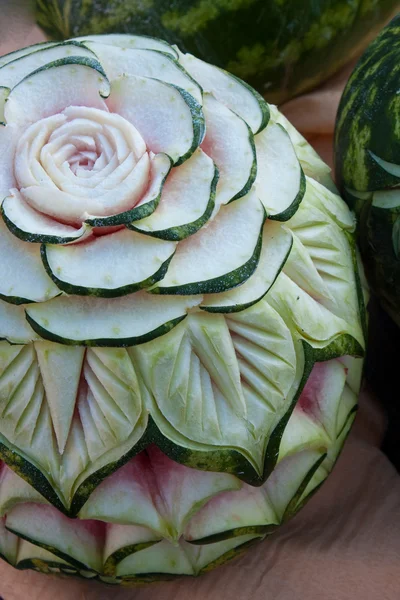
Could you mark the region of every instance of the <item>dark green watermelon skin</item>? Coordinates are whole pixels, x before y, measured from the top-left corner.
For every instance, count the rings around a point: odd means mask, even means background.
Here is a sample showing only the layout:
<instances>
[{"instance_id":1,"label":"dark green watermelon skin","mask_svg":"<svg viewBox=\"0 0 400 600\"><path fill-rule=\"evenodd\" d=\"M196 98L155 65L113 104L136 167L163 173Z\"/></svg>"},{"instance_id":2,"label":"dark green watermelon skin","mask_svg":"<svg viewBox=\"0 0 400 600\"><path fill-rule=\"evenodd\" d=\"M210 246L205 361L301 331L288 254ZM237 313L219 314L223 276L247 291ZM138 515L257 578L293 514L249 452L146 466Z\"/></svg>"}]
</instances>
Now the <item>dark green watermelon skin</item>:
<instances>
[{"instance_id":1,"label":"dark green watermelon skin","mask_svg":"<svg viewBox=\"0 0 400 600\"><path fill-rule=\"evenodd\" d=\"M343 196L358 217L358 234L367 274L372 288L395 321L400 324L400 189L396 201L388 207L380 206L377 200L383 191L400 188L400 167L397 175L389 172L375 161L373 154L393 165L400 165L400 15L397 15L368 48L356 66L346 86L338 110L335 133L335 166L337 183Z\"/></svg>"},{"instance_id":2,"label":"dark green watermelon skin","mask_svg":"<svg viewBox=\"0 0 400 600\"><path fill-rule=\"evenodd\" d=\"M325 79L358 54L387 21L400 4L398 0L36 0L38 22L50 36L57 39L89 34L123 32L150 35L178 44L181 49L229 70L247 81L267 97L269 101L279 103L313 87Z\"/></svg>"}]
</instances>

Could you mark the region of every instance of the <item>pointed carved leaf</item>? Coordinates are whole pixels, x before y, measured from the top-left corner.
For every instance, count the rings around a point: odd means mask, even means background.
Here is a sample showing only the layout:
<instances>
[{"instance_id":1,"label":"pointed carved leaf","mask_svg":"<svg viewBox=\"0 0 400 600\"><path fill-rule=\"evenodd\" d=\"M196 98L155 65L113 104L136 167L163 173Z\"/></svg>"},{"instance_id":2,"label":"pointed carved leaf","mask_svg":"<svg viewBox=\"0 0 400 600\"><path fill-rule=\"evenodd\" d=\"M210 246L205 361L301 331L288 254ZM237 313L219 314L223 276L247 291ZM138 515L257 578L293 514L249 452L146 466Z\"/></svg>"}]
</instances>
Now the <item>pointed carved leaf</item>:
<instances>
[{"instance_id":1,"label":"pointed carved leaf","mask_svg":"<svg viewBox=\"0 0 400 600\"><path fill-rule=\"evenodd\" d=\"M64 451L72 421L85 351L84 348L67 346L46 342L41 342L34 344L37 356L49 407L60 453Z\"/></svg>"}]
</instances>

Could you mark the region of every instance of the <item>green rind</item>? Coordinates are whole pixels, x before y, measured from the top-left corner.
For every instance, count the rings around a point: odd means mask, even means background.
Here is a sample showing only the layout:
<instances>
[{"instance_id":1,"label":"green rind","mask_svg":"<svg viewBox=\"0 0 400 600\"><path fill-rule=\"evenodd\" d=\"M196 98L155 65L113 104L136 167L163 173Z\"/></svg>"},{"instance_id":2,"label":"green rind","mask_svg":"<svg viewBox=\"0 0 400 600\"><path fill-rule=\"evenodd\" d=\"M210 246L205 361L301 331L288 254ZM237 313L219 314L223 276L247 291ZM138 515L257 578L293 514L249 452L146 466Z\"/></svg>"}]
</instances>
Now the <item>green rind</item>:
<instances>
[{"instance_id":1,"label":"green rind","mask_svg":"<svg viewBox=\"0 0 400 600\"><path fill-rule=\"evenodd\" d=\"M222 68L219 69L230 77L235 80L242 85L253 95L257 102L259 106L261 114L261 122L258 130L254 132L254 136L266 128L269 122L270 118L270 110L268 104L259 92L250 85L243 79L237 76L232 72ZM199 57L198 52L195 56Z\"/></svg>"},{"instance_id":2,"label":"green rind","mask_svg":"<svg viewBox=\"0 0 400 600\"><path fill-rule=\"evenodd\" d=\"M210 563L205 567L199 571L198 575L208 572L236 558L240 557L249 548L263 539L263 535L254 539L248 541L238 546L227 552L215 560Z\"/></svg>"},{"instance_id":3,"label":"green rind","mask_svg":"<svg viewBox=\"0 0 400 600\"><path fill-rule=\"evenodd\" d=\"M92 51L79 41L73 40L66 40L59 43L54 43L49 46L40 47L33 51L23 55L11 60L4 65L0 65L0 81L1 79L1 73L2 69L8 66L23 60L27 57L38 53L45 52L49 49L53 49L58 47L69 46L76 46L77 48L81 48L87 51L92 53L96 60L96 55ZM63 60L62 58L57 60ZM40 44L37 45L40 46Z\"/></svg>"},{"instance_id":4,"label":"green rind","mask_svg":"<svg viewBox=\"0 0 400 600\"><path fill-rule=\"evenodd\" d=\"M147 35L140 35L140 38L145 39L151 40L155 41L159 43L161 42L167 49L161 50L161 48L157 48L151 47L152 48L147 48L140 46L140 49L149 49L153 50L162 51L176 59L178 58L178 54L176 50L169 44L160 39L153 36ZM87 39L90 38L90 34L87 34L87 38L84 40L80 39L75 41L79 41L82 43L93 41L93 39ZM107 34L103 34L106 38L114 34ZM128 46L133 49L138 48L138 46Z\"/></svg>"},{"instance_id":5,"label":"green rind","mask_svg":"<svg viewBox=\"0 0 400 600\"><path fill-rule=\"evenodd\" d=\"M0 123L1 127L6 125L4 113L4 109L6 101L10 93L11 89L8 87L4 86L0 86Z\"/></svg>"},{"instance_id":6,"label":"green rind","mask_svg":"<svg viewBox=\"0 0 400 600\"><path fill-rule=\"evenodd\" d=\"M40 234L33 234L25 231L17 227L7 216L4 209L3 204L1 206L1 215L7 227L11 233L20 239L25 242L36 243L52 244L57 245L59 244L64 245L69 243L74 240L78 240L81 238L76 238L64 237ZM83 233L80 237L81 237L85 234Z\"/></svg>"},{"instance_id":7,"label":"green rind","mask_svg":"<svg viewBox=\"0 0 400 600\"><path fill-rule=\"evenodd\" d=\"M9 62L14 61L16 58L21 57L41 49L48 48L58 44L57 42L51 41L45 41L41 42L27 46L24 48L12 51L12 52L5 54L0 57L0 62L7 58L7 62L0 66L3 66ZM25 52L26 49L28 52Z\"/></svg>"},{"instance_id":8,"label":"green rind","mask_svg":"<svg viewBox=\"0 0 400 600\"><path fill-rule=\"evenodd\" d=\"M299 11L299 0L241 0L234 2L215 2L187 0L158 0L154 2L127 2L123 0L54 0L47 2L36 0L36 12L39 23L51 37L59 39L92 33L123 32L157 36L211 63L227 69L250 83L272 102L280 103L317 85L358 55L369 39L373 38L398 7L398 0L318 0L304 0Z\"/></svg>"},{"instance_id":9,"label":"green rind","mask_svg":"<svg viewBox=\"0 0 400 600\"><path fill-rule=\"evenodd\" d=\"M302 168L299 162L300 170L300 178L299 191L294 199L290 205L285 210L280 213L273 215L268 215L268 219L275 220L281 222L287 221L293 217L300 205L306 192L306 179ZM281 127L280 123L277 125Z\"/></svg>"},{"instance_id":10,"label":"green rind","mask_svg":"<svg viewBox=\"0 0 400 600\"><path fill-rule=\"evenodd\" d=\"M134 223L126 224L127 228L142 234L161 239L171 241L180 241L194 234L201 229L205 223L209 220L213 212L215 205L216 190L219 178L219 173L216 167L213 179L211 183L210 194L209 200L205 212L199 218L192 222L182 225L161 230L150 231L146 231L135 226Z\"/></svg>"},{"instance_id":11,"label":"green rind","mask_svg":"<svg viewBox=\"0 0 400 600\"><path fill-rule=\"evenodd\" d=\"M125 558L135 553L150 547L160 540L155 540L153 541L140 543L123 547L118 550L109 556L105 562L103 570L104 574L111 577L115 574L117 565Z\"/></svg>"},{"instance_id":12,"label":"green rind","mask_svg":"<svg viewBox=\"0 0 400 600\"><path fill-rule=\"evenodd\" d=\"M288 521L292 517L300 510L299 501L307 487L313 476L322 464L328 455L325 453L319 458L308 472L289 503L286 508L282 518L282 522Z\"/></svg>"},{"instance_id":13,"label":"green rind","mask_svg":"<svg viewBox=\"0 0 400 600\"><path fill-rule=\"evenodd\" d=\"M40 325L25 311L26 319L34 331L44 339L54 342L66 345L92 347L129 347L145 343L154 339L167 333L185 319L187 314L172 320L143 335L129 338L102 338L86 340L74 340L66 338L50 332Z\"/></svg>"},{"instance_id":14,"label":"green rind","mask_svg":"<svg viewBox=\"0 0 400 600\"><path fill-rule=\"evenodd\" d=\"M191 113L193 126L193 139L192 144L188 151L175 162L173 166L179 166L189 158L201 144L204 138L206 129L205 120L201 105L200 105L190 93L176 85L166 84L178 90L189 108ZM186 71L179 65L179 66L186 75ZM173 61L178 65L177 61Z\"/></svg>"},{"instance_id":15,"label":"green rind","mask_svg":"<svg viewBox=\"0 0 400 600\"><path fill-rule=\"evenodd\" d=\"M2 294L0 294L0 300L2 300L11 304L17 305L28 304L34 303L35 301L21 297L17 296L9 296Z\"/></svg>"},{"instance_id":16,"label":"green rind","mask_svg":"<svg viewBox=\"0 0 400 600\"><path fill-rule=\"evenodd\" d=\"M137 206L130 210L113 216L108 217L90 218L85 220L85 223L93 227L114 226L123 224L129 228L129 224L135 221L143 219L151 215L156 209L160 201L163 187L172 167L172 160L168 157L170 161L170 167L162 181L159 194L152 200L142 205Z\"/></svg>"},{"instance_id":17,"label":"green rind","mask_svg":"<svg viewBox=\"0 0 400 600\"><path fill-rule=\"evenodd\" d=\"M204 545L227 540L244 535L258 535L261 537L272 534L275 530L279 529L279 525L271 524L269 525L256 525L240 527L219 533L196 540L191 540L190 543L194 545Z\"/></svg>"},{"instance_id":18,"label":"green rind","mask_svg":"<svg viewBox=\"0 0 400 600\"><path fill-rule=\"evenodd\" d=\"M253 254L249 260L242 266L224 275L208 280L198 282L167 287L158 286L152 289L151 293L170 295L192 295L217 293L232 289L238 286L248 279L254 272L257 267L262 247L262 237L263 227L265 219L264 219Z\"/></svg>"},{"instance_id":19,"label":"green rind","mask_svg":"<svg viewBox=\"0 0 400 600\"><path fill-rule=\"evenodd\" d=\"M35 75L45 71L67 65L79 65L93 69L99 73L104 80L108 85L108 92L104 94L100 92L99 93L102 98L107 98L109 94L110 86L108 79L99 61L98 60L85 57L76 57L72 56L53 61L33 71L27 76L20 81L13 89L17 88L20 84Z\"/></svg>"},{"instance_id":20,"label":"green rind","mask_svg":"<svg viewBox=\"0 0 400 600\"><path fill-rule=\"evenodd\" d=\"M38 546L51 553L74 566L79 569L90 571L94 570L83 563L82 563L71 556L66 554L54 547L43 543L41 543L36 540L34 541L27 536L26 536L21 532L14 530L6 525L6 529L15 535L24 540L30 543L34 543L34 545Z\"/></svg>"},{"instance_id":21,"label":"green rind","mask_svg":"<svg viewBox=\"0 0 400 600\"><path fill-rule=\"evenodd\" d=\"M301 340L304 354L304 368L302 377L298 388L290 406L273 431L269 439L265 455L263 480L267 479L274 469L277 463L279 455L279 450L282 437L292 413L308 379L315 363L329 360L346 355L357 356L363 356L364 352L359 343L351 336L347 334L342 334L324 348L313 348L306 340Z\"/></svg>"},{"instance_id":22,"label":"green rind","mask_svg":"<svg viewBox=\"0 0 400 600\"><path fill-rule=\"evenodd\" d=\"M254 136L252 132L250 127L246 124L249 134L249 142L252 150L253 158L253 162L249 176L249 177L246 183L243 187L234 197L229 200L228 204L236 200L241 198L250 192L251 189L256 180L258 167L257 162L256 149L255 145ZM268 124L269 120L269 108L268 111L268 118L266 123L264 127ZM259 131L263 129L261 127Z\"/></svg>"},{"instance_id":23,"label":"green rind","mask_svg":"<svg viewBox=\"0 0 400 600\"><path fill-rule=\"evenodd\" d=\"M35 466L32 459L22 455L22 452L16 449L3 438L0 441L0 459L5 463L18 475L33 487L46 499L61 512L68 516L68 512L48 480L42 472L39 467Z\"/></svg>"},{"instance_id":24,"label":"green rind","mask_svg":"<svg viewBox=\"0 0 400 600\"><path fill-rule=\"evenodd\" d=\"M174 255L173 253L161 266L155 273L146 279L140 282L127 285L115 289L101 288L96 288L73 285L62 280L57 277L51 268L47 258L46 244L42 244L41 249L41 256L44 267L49 276L61 291L71 295L90 296L109 298L114 298L130 294L150 287L155 284L163 278L167 272L170 263ZM25 303L21 301L20 304ZM2 298L0 293L0 299Z\"/></svg>"},{"instance_id":25,"label":"green rind","mask_svg":"<svg viewBox=\"0 0 400 600\"><path fill-rule=\"evenodd\" d=\"M230 306L211 306L213 307L204 306L200 304L199 308L204 311L212 313L229 314L240 312L247 309L261 301L272 287L279 275L283 269L292 249L292 242L289 249L287 254L280 268L275 277L271 283L269 287L261 296L250 302L242 304L237 304Z\"/></svg>"},{"instance_id":26,"label":"green rind","mask_svg":"<svg viewBox=\"0 0 400 600\"><path fill-rule=\"evenodd\" d=\"M148 429L146 433L150 442L156 444L162 451L166 455L173 460L188 467L199 470L220 472L233 474L245 482L255 486L259 486L263 484L263 480L243 454L236 450L231 448L220 448L213 450L209 448L202 450L184 447L164 436L152 418L150 416Z\"/></svg>"}]
</instances>

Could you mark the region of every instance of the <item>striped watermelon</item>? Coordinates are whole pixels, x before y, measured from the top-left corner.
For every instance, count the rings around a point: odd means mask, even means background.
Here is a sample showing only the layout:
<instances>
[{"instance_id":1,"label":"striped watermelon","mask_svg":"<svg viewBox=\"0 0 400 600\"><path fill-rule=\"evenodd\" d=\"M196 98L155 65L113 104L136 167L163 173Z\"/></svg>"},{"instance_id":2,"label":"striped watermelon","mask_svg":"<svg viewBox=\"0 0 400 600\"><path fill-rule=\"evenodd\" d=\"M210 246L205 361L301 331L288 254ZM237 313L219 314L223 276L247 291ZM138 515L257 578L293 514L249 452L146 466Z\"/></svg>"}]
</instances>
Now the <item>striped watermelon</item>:
<instances>
[{"instance_id":1,"label":"striped watermelon","mask_svg":"<svg viewBox=\"0 0 400 600\"><path fill-rule=\"evenodd\" d=\"M369 47L357 65L349 80L340 103L336 124L335 143L336 176L343 195L358 216L360 241L363 255L372 287L396 322L400 323L400 114L400 16L398 14Z\"/></svg>"},{"instance_id":2,"label":"striped watermelon","mask_svg":"<svg viewBox=\"0 0 400 600\"><path fill-rule=\"evenodd\" d=\"M207 61L227 69L250 83L266 96L269 101L279 103L313 87L331 75L360 52L385 23L398 5L398 0L298 0L145 0L36 0L38 22L51 37L62 39L79 35L124 32L160 37Z\"/></svg>"}]
</instances>

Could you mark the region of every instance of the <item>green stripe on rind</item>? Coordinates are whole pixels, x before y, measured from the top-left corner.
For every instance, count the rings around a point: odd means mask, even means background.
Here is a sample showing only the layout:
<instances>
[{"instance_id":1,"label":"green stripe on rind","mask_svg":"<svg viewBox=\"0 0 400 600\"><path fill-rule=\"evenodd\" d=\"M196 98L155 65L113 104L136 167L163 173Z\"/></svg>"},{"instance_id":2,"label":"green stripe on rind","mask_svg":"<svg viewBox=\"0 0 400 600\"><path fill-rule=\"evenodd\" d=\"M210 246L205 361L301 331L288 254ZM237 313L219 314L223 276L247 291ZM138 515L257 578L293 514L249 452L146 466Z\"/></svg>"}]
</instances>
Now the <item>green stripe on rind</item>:
<instances>
[{"instance_id":1,"label":"green stripe on rind","mask_svg":"<svg viewBox=\"0 0 400 600\"><path fill-rule=\"evenodd\" d=\"M238 546L228 551L201 569L196 575L200 575L208 572L226 563L235 558L237 558L247 551L247 549L254 545L262 540L264 536L259 536L254 539L249 540Z\"/></svg>"},{"instance_id":2,"label":"green stripe on rind","mask_svg":"<svg viewBox=\"0 0 400 600\"><path fill-rule=\"evenodd\" d=\"M293 241L293 236L291 241L290 247L279 271L277 272L275 277L268 288L261 296L254 300L250 302L243 304L238 304L230 306L215 306L211 307L203 306L200 304L199 308L207 312L214 313L218 313L229 314L243 311L261 301L272 287L282 270L289 256L292 249Z\"/></svg>"},{"instance_id":3,"label":"green stripe on rind","mask_svg":"<svg viewBox=\"0 0 400 600\"><path fill-rule=\"evenodd\" d=\"M5 212L3 204L1 206L1 215L6 225L10 232L20 239L25 242L38 243L51 244L56 245L60 244L65 245L73 241L77 241L86 234L86 229L82 234L82 236L76 238L70 237L64 237L54 236L42 234L33 234L25 231L17 227L7 216Z\"/></svg>"},{"instance_id":4,"label":"green stripe on rind","mask_svg":"<svg viewBox=\"0 0 400 600\"><path fill-rule=\"evenodd\" d=\"M78 65L90 68L98 72L104 79L107 84L107 91L103 92L99 90L99 95L103 98L108 98L110 91L110 83L102 66L98 60L85 57L71 56L72 57L67 57L53 61L33 71L19 82L13 89L16 89L21 83L35 75L48 70L68 65Z\"/></svg>"},{"instance_id":5,"label":"green stripe on rind","mask_svg":"<svg viewBox=\"0 0 400 600\"><path fill-rule=\"evenodd\" d=\"M64 1L63 14L57 0L36 0L36 13L39 25L43 27L45 30L49 27L50 31L49 32L53 37L55 32L60 40L69 37L71 24L70 17L71 0Z\"/></svg>"},{"instance_id":6,"label":"green stripe on rind","mask_svg":"<svg viewBox=\"0 0 400 600\"><path fill-rule=\"evenodd\" d=\"M204 545L218 542L246 535L253 535L261 537L272 534L275 530L279 528L279 525L275 524L268 524L266 525L252 525L240 527L218 533L194 540L190 540L191 545Z\"/></svg>"},{"instance_id":7,"label":"green stripe on rind","mask_svg":"<svg viewBox=\"0 0 400 600\"><path fill-rule=\"evenodd\" d=\"M178 59L178 54L174 48L167 42L163 40L156 37L150 35L134 34L125 34L129 37L137 37L142 39L146 39L155 41L167 47L169 50L161 50L161 48L153 48L140 47L133 45L127 45L126 48L135 50L136 49L148 50L157 51L163 53L176 60ZM84 44L93 42L94 43L103 43L102 41L97 39L93 39L93 35L103 35L104 38L111 37L118 34L113 33L95 34L97 33L92 34L88 33L77 37L82 39L72 38L76 41L78 41ZM110 45L115 47L119 47L118 44L108 44L104 42L105 45ZM197 86L200 87L198 83L196 82Z\"/></svg>"},{"instance_id":8,"label":"green stripe on rind","mask_svg":"<svg viewBox=\"0 0 400 600\"><path fill-rule=\"evenodd\" d=\"M42 243L41 250L41 256L44 267L50 277L60 290L70 295L91 296L107 298L114 298L133 293L146 288L150 287L162 279L165 275L167 271L174 254L169 257L154 274L141 282L129 284L115 289L103 288L94 288L75 285L64 281L58 278L52 270L47 258L46 245ZM14 303L21 304L26 302L16 302ZM0 293L0 299L2 298Z\"/></svg>"},{"instance_id":9,"label":"green stripe on rind","mask_svg":"<svg viewBox=\"0 0 400 600\"><path fill-rule=\"evenodd\" d=\"M121 548L109 556L105 562L103 569L103 573L107 576L113 576L116 572L116 568L119 563L127 557L135 553L150 547L155 544L161 542L161 537L160 540L149 541L126 546Z\"/></svg>"},{"instance_id":10,"label":"green stripe on rind","mask_svg":"<svg viewBox=\"0 0 400 600\"><path fill-rule=\"evenodd\" d=\"M249 143L250 143L253 156L253 162L249 176L248 180L244 186L234 197L229 200L228 204L236 200L241 198L251 191L251 189L256 180L258 167L257 162L257 157L254 136L251 129L245 121L249 134Z\"/></svg>"},{"instance_id":11,"label":"green stripe on rind","mask_svg":"<svg viewBox=\"0 0 400 600\"><path fill-rule=\"evenodd\" d=\"M398 130L400 117L398 95L400 72L400 15L397 15L368 48L357 64L345 88L338 110L335 131L335 156L336 178L343 193L345 186L358 191L377 190L399 185L399 178L387 172L373 159L372 153L391 163L400 164L400 148Z\"/></svg>"},{"instance_id":12,"label":"green stripe on rind","mask_svg":"<svg viewBox=\"0 0 400 600\"><path fill-rule=\"evenodd\" d=\"M180 316L143 335L129 338L102 338L87 340L75 340L62 337L47 330L37 323L29 314L27 309L25 312L26 319L34 331L44 339L65 345L92 347L129 347L145 343L163 335L167 333L185 319L187 315Z\"/></svg>"},{"instance_id":13,"label":"green stripe on rind","mask_svg":"<svg viewBox=\"0 0 400 600\"><path fill-rule=\"evenodd\" d=\"M254 272L258 265L262 247L262 238L264 219L256 245L252 256L245 264L234 270L228 273L212 279L199 282L184 284L176 286L164 287L158 286L149 291L152 293L170 295L190 295L220 293L234 288L245 282Z\"/></svg>"},{"instance_id":14,"label":"green stripe on rind","mask_svg":"<svg viewBox=\"0 0 400 600\"><path fill-rule=\"evenodd\" d=\"M0 300L4 301L11 304L18 305L35 303L36 301L16 296L8 296L0 293Z\"/></svg>"},{"instance_id":15,"label":"green stripe on rind","mask_svg":"<svg viewBox=\"0 0 400 600\"><path fill-rule=\"evenodd\" d=\"M26 58L35 54L45 52L50 49L54 49L59 47L70 46L76 46L77 48L81 48L93 54L94 58L97 59L95 53L89 48L80 42L73 40L67 40L59 43L54 43L48 46L40 47L35 50L31 52L18 57L10 61L3 65L0 65L0 79L2 69L13 64L25 59ZM70 57L64 57L67 58L72 58ZM63 59L57 59L60 60L65 60ZM43 65L44 67L47 65Z\"/></svg>"},{"instance_id":16,"label":"green stripe on rind","mask_svg":"<svg viewBox=\"0 0 400 600\"><path fill-rule=\"evenodd\" d=\"M171 55L165 52L159 50L153 49L150 51L156 52L160 54L165 55L169 60L173 60L173 61L178 68L193 84L193 85L199 89L201 96L203 96L203 89L199 83L183 66L179 61L179 56L177 53L177 57L171 57ZM193 97L188 91L187 93L192 97Z\"/></svg>"},{"instance_id":17,"label":"green stripe on rind","mask_svg":"<svg viewBox=\"0 0 400 600\"><path fill-rule=\"evenodd\" d=\"M25 48L12 51L12 52L0 56L0 63L3 59L14 56L18 54L19 56L12 58L1 66L0 68L13 61L21 57L26 56L38 50L52 47L58 44L56 42L44 41L46 42L41 42L27 46ZM27 49L32 49L32 52L27 52L21 55L21 51L29 50Z\"/></svg>"},{"instance_id":18,"label":"green stripe on rind","mask_svg":"<svg viewBox=\"0 0 400 600\"><path fill-rule=\"evenodd\" d=\"M220 472L232 474L249 484L255 486L259 486L263 484L264 480L244 454L232 447L222 447L208 446L201 444L196 444L195 450L191 441L180 433L180 439L189 445L183 446L178 443L173 441L164 435L153 417L149 417L149 424L146 434L150 443L156 444L169 458L188 467L198 470ZM158 410L155 403L151 410L152 414ZM158 409L159 416L161 419L165 418Z\"/></svg>"},{"instance_id":19,"label":"green stripe on rind","mask_svg":"<svg viewBox=\"0 0 400 600\"><path fill-rule=\"evenodd\" d=\"M205 136L206 129L205 118L202 109L202 107L189 92L178 86L171 84L166 84L176 89L181 94L191 113L193 128L193 139L192 144L188 151L175 162L173 166L178 166L190 158L195 151L201 144Z\"/></svg>"},{"instance_id":20,"label":"green stripe on rind","mask_svg":"<svg viewBox=\"0 0 400 600\"><path fill-rule=\"evenodd\" d=\"M19 449L18 451L2 436L0 436L0 459L5 463L19 476L26 481L56 508L68 517L68 513L62 502L45 476L40 468L33 464L33 459L25 457Z\"/></svg>"},{"instance_id":21,"label":"green stripe on rind","mask_svg":"<svg viewBox=\"0 0 400 600\"><path fill-rule=\"evenodd\" d=\"M281 222L285 222L292 218L298 209L302 201L306 191L306 179L302 168L299 162L300 170L300 182L299 191L296 196L292 203L282 212L275 215L268 215L268 219L275 220ZM277 125L281 127L278 123Z\"/></svg>"},{"instance_id":22,"label":"green stripe on rind","mask_svg":"<svg viewBox=\"0 0 400 600\"><path fill-rule=\"evenodd\" d=\"M18 531L6 526L6 529L18 537L41 548L51 553L79 569L96 572L98 571L94 571L93 568L89 567L67 554L50 545L39 542L30 538L21 532Z\"/></svg>"},{"instance_id":23,"label":"green stripe on rind","mask_svg":"<svg viewBox=\"0 0 400 600\"><path fill-rule=\"evenodd\" d=\"M6 124L4 114L4 107L11 90L9 87L4 86L0 86L0 125L5 126Z\"/></svg>"},{"instance_id":24,"label":"green stripe on rind","mask_svg":"<svg viewBox=\"0 0 400 600\"><path fill-rule=\"evenodd\" d=\"M286 521L293 517L300 509L299 502L308 485L312 479L314 475L318 469L322 464L328 455L325 452L314 464L309 470L300 485L292 498L286 508L282 517L282 522Z\"/></svg>"},{"instance_id":25,"label":"green stripe on rind","mask_svg":"<svg viewBox=\"0 0 400 600\"><path fill-rule=\"evenodd\" d=\"M152 433L153 429L151 417L149 417L149 422L143 435L137 443L126 453L119 460L108 463L104 466L88 476L86 480L78 486L74 494L71 503L68 516L72 517L76 517L88 499L91 494L101 483L108 476L115 472L152 443Z\"/></svg>"},{"instance_id":26,"label":"green stripe on rind","mask_svg":"<svg viewBox=\"0 0 400 600\"><path fill-rule=\"evenodd\" d=\"M201 229L210 218L213 212L215 205L216 190L219 178L219 173L217 167L215 167L213 179L211 183L209 200L205 211L202 216L190 223L174 227L168 228L163 230L147 231L137 227L132 223L126 225L127 228L142 234L161 239L171 241L180 241L194 234Z\"/></svg>"},{"instance_id":27,"label":"green stripe on rind","mask_svg":"<svg viewBox=\"0 0 400 600\"><path fill-rule=\"evenodd\" d=\"M35 558L27 559L29 558L19 561L15 568L19 570L35 570L45 574L50 574L53 572L49 569L58 568L61 573L65 573L67 575L74 575L79 572L72 566L69 570L67 565L65 563L55 562L57 560L51 561Z\"/></svg>"},{"instance_id":28,"label":"green stripe on rind","mask_svg":"<svg viewBox=\"0 0 400 600\"><path fill-rule=\"evenodd\" d=\"M265 455L263 480L267 479L274 469L277 463L279 455L279 450L282 437L292 413L308 379L315 363L329 360L343 356L348 355L360 357L364 355L364 350L357 341L351 336L347 334L340 335L324 348L314 348L306 340L301 340L304 353L304 368L302 377L298 388L290 406L273 431L269 439Z\"/></svg>"},{"instance_id":29,"label":"green stripe on rind","mask_svg":"<svg viewBox=\"0 0 400 600\"><path fill-rule=\"evenodd\" d=\"M270 118L270 111L268 103L265 100L255 89L243 80L236 76L232 73L224 69L219 69L230 77L234 79L243 86L253 95L257 102L259 106L261 114L261 123L258 129L254 134L255 135L259 133L266 128L269 122Z\"/></svg>"},{"instance_id":30,"label":"green stripe on rind","mask_svg":"<svg viewBox=\"0 0 400 600\"><path fill-rule=\"evenodd\" d=\"M162 194L162 190L172 167L172 161L168 155L170 162L169 169L161 183L160 191L156 198L142 205L137 206L130 210L110 217L97 217L86 219L84 222L93 227L114 226L123 224L132 229L129 225L131 222L143 219L151 215L156 209L160 201ZM141 234L146 232L140 231Z\"/></svg>"}]
</instances>

